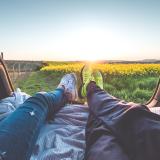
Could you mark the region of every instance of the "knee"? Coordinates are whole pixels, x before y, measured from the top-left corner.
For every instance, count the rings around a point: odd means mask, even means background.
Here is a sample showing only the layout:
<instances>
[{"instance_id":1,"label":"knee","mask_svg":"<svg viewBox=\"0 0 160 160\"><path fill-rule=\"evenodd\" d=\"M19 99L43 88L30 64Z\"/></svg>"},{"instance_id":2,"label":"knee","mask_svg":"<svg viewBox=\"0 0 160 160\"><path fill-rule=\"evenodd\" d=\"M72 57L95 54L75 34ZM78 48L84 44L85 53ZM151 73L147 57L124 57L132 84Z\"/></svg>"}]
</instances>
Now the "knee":
<instances>
[{"instance_id":1,"label":"knee","mask_svg":"<svg viewBox=\"0 0 160 160\"><path fill-rule=\"evenodd\" d=\"M33 97L37 98L41 100L45 99L47 96L47 92L37 92Z\"/></svg>"},{"instance_id":2,"label":"knee","mask_svg":"<svg viewBox=\"0 0 160 160\"><path fill-rule=\"evenodd\" d=\"M47 106L49 101L49 97L47 92L39 92L37 93L28 99L27 102L30 102L35 104L35 103L40 105L40 106L44 105L42 106Z\"/></svg>"}]
</instances>

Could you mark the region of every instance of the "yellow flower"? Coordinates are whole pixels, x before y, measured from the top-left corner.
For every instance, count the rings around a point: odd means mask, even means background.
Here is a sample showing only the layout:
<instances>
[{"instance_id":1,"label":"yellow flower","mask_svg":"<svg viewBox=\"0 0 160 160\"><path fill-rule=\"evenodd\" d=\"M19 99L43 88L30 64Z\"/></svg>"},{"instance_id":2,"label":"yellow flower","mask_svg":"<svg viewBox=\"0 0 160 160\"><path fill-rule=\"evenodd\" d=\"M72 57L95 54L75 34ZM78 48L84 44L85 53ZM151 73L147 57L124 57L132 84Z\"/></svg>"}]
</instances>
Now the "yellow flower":
<instances>
[{"instance_id":1,"label":"yellow flower","mask_svg":"<svg viewBox=\"0 0 160 160\"><path fill-rule=\"evenodd\" d=\"M106 64L94 64L92 65L93 69L97 69L101 71L104 75L121 76L137 76L154 75L159 75L160 73L160 64L108 64L104 63ZM74 72L80 72L81 68L83 67L84 63L68 62L48 62L47 65L42 68L41 71L46 71L61 72L65 73Z\"/></svg>"}]
</instances>

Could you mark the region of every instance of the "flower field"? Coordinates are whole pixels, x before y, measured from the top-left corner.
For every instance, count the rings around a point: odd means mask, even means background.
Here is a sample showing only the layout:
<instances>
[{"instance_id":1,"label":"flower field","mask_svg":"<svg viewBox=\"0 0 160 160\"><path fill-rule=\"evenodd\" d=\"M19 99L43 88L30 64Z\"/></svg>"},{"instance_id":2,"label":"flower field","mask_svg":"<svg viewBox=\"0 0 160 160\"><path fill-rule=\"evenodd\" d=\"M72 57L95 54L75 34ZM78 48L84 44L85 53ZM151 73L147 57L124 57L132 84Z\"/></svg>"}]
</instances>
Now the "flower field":
<instances>
[{"instance_id":1,"label":"flower field","mask_svg":"<svg viewBox=\"0 0 160 160\"><path fill-rule=\"evenodd\" d=\"M93 64L95 63L91 64L94 69L98 69L99 70L105 75L118 76L144 76L149 75L156 76L160 75L160 64ZM48 63L48 64L43 67L42 67L41 71L49 71L65 73L72 72L76 72L76 73L80 72L81 69L84 64L85 63Z\"/></svg>"},{"instance_id":2,"label":"flower field","mask_svg":"<svg viewBox=\"0 0 160 160\"><path fill-rule=\"evenodd\" d=\"M124 64L109 64L105 63L97 64L91 63L92 67L99 70L103 73L104 81L104 90L105 90L116 97L128 101L133 101L139 103L144 103L149 100L149 99L153 93L154 89L156 86L160 73L160 64ZM79 83L80 80L79 75L80 71L84 64L85 63L75 62L44 62L42 67L40 71L33 72L33 73L28 76L24 79L19 81L17 81L16 87L20 88L24 91L32 95L37 92L40 91L50 91L56 88L59 82L64 75L66 73L75 72L77 76L78 80ZM76 87L79 88L79 86Z\"/></svg>"}]
</instances>

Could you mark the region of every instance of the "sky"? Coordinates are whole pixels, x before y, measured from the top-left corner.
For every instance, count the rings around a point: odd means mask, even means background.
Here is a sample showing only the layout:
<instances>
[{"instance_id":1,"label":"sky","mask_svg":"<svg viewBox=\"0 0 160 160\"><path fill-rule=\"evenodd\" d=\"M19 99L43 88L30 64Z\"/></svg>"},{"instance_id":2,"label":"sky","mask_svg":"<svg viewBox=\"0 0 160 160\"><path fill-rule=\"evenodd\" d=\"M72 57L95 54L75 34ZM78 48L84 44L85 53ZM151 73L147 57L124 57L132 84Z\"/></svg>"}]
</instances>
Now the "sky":
<instances>
[{"instance_id":1,"label":"sky","mask_svg":"<svg viewBox=\"0 0 160 160\"><path fill-rule=\"evenodd\" d=\"M4 52L4 59L27 60L103 60L130 60L153 59L160 59L160 0L0 0L0 52Z\"/></svg>"}]
</instances>

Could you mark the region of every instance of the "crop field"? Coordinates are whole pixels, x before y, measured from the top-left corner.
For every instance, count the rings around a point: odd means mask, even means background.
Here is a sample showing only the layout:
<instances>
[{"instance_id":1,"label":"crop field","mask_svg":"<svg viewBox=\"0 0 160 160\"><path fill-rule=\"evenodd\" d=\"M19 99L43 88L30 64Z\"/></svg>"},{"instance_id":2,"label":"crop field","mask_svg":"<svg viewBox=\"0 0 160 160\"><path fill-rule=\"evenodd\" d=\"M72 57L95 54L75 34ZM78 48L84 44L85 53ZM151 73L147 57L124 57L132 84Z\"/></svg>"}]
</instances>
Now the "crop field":
<instances>
[{"instance_id":1,"label":"crop field","mask_svg":"<svg viewBox=\"0 0 160 160\"><path fill-rule=\"evenodd\" d=\"M148 75L147 76L151 75L156 76L160 74L160 64L97 64L91 63L93 69L97 69L101 71L105 76L144 76ZM45 71L49 72L50 71L67 73L70 72L74 72L79 73L84 64L85 63L54 63L48 63L47 65L41 68L41 71Z\"/></svg>"},{"instance_id":2,"label":"crop field","mask_svg":"<svg viewBox=\"0 0 160 160\"><path fill-rule=\"evenodd\" d=\"M160 64L114 64L101 63L97 64L93 63L91 64L93 68L93 69L97 69L101 71L103 75L104 79L104 89L111 94L121 99L123 99L127 101L132 101L140 103L145 103L151 96L158 80L160 73ZM78 80L79 82L79 75L80 71L84 64L85 63L79 62L44 62L42 67L41 67L40 71L34 72L27 77L22 81L17 81L16 85L14 86L19 87L24 91L32 95L33 94L38 91L49 91L54 89L57 85L64 74L74 72L77 74Z\"/></svg>"}]
</instances>

